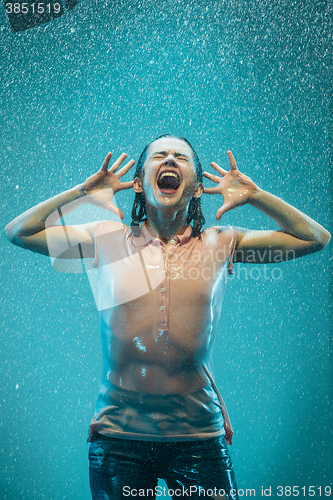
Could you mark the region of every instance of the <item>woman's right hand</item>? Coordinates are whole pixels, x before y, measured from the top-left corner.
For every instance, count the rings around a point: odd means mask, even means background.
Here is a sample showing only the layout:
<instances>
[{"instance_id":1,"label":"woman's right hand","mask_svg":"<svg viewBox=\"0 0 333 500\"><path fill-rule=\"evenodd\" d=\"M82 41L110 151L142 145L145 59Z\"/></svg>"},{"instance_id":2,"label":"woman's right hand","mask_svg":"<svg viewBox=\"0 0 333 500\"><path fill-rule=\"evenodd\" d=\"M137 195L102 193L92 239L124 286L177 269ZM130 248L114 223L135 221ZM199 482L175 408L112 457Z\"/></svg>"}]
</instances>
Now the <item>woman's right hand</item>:
<instances>
[{"instance_id":1,"label":"woman's right hand","mask_svg":"<svg viewBox=\"0 0 333 500\"><path fill-rule=\"evenodd\" d=\"M89 202L95 205L100 206L120 216L122 220L124 217L123 212L112 203L113 196L119 191L126 189L130 189L133 185L133 181L121 182L120 178L126 174L130 170L136 161L131 160L117 172L118 169L127 156L124 152L113 164L109 170L109 163L113 153L109 152L106 157L100 170L87 179L80 187L81 192L90 197L89 198Z\"/></svg>"}]
</instances>

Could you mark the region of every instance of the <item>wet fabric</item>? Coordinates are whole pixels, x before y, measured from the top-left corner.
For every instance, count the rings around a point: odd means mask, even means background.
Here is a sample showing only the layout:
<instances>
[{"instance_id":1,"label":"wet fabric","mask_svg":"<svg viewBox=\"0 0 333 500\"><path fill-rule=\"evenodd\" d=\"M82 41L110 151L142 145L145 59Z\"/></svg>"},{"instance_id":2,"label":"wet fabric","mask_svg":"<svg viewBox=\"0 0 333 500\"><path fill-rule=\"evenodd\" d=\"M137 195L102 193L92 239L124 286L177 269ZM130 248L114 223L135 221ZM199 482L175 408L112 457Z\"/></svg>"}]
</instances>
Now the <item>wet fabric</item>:
<instances>
[{"instance_id":1,"label":"wet fabric","mask_svg":"<svg viewBox=\"0 0 333 500\"><path fill-rule=\"evenodd\" d=\"M90 437L95 432L114 437L163 441L207 439L225 434L230 445L233 433L224 403L214 382L211 356L222 308L227 272L232 273L232 258L237 239L237 231L229 227L211 227L194 239L192 229L189 225L182 235L174 235L167 244L152 236L144 224L139 237L134 236L131 229L120 223L102 222L97 225L95 232L95 242L96 250L94 267L98 274L95 296L101 315L101 328L104 364L104 369L94 417L91 422Z\"/></svg>"},{"instance_id":2,"label":"wet fabric","mask_svg":"<svg viewBox=\"0 0 333 500\"><path fill-rule=\"evenodd\" d=\"M162 496L163 492L162 486L158 484L158 477L165 480L168 492L173 498L190 498L194 500L205 498L211 498L233 500L238 499L236 481L230 457L223 437L201 441L156 443L109 438L95 433L89 451L90 466L89 470L91 491L93 500L123 500L127 498L152 498Z\"/></svg>"},{"instance_id":3,"label":"wet fabric","mask_svg":"<svg viewBox=\"0 0 333 500\"><path fill-rule=\"evenodd\" d=\"M216 393L210 385L193 393L158 395L123 390L109 383L107 392L99 393L96 408L99 417L92 421L90 429L91 436L98 428L100 433L117 437L127 437L138 440L160 441L167 440L185 440L212 437L224 434L223 421L223 415L220 402Z\"/></svg>"}]
</instances>

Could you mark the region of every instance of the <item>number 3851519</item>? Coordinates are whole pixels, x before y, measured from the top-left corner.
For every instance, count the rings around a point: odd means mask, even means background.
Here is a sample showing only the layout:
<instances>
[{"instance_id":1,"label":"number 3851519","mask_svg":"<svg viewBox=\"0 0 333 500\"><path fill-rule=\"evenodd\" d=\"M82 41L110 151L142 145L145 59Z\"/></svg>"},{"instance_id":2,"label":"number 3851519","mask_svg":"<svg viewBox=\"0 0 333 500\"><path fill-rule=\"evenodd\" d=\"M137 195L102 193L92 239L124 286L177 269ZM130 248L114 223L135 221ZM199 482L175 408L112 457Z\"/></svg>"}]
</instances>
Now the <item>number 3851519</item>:
<instances>
[{"instance_id":1,"label":"number 3851519","mask_svg":"<svg viewBox=\"0 0 333 500\"><path fill-rule=\"evenodd\" d=\"M323 488L321 486L317 487L313 486L306 487L292 486L294 487L288 486L277 486L277 496L281 497L282 496L287 497L291 496L312 497L324 496L329 497L331 496L331 487L327 486Z\"/></svg>"},{"instance_id":2,"label":"number 3851519","mask_svg":"<svg viewBox=\"0 0 333 500\"><path fill-rule=\"evenodd\" d=\"M30 4L26 3L11 3L7 2L6 5L6 10L7 14L33 14L54 13L59 14L61 10L61 4L59 3L49 4L51 3L42 3L38 2Z\"/></svg>"}]
</instances>

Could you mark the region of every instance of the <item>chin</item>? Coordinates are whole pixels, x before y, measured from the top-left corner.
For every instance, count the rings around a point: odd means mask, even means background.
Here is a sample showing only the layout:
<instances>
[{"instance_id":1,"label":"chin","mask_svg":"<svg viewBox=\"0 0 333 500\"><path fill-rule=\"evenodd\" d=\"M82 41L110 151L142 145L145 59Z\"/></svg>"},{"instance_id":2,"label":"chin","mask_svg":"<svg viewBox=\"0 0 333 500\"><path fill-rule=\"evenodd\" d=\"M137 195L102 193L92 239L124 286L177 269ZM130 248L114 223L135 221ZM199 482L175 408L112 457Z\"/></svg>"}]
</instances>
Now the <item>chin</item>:
<instances>
[{"instance_id":1,"label":"chin","mask_svg":"<svg viewBox=\"0 0 333 500\"><path fill-rule=\"evenodd\" d=\"M160 202L164 205L174 204L181 201L182 196L182 192L179 190L176 191L171 193L172 192L162 192L158 190L155 197L156 201Z\"/></svg>"}]
</instances>

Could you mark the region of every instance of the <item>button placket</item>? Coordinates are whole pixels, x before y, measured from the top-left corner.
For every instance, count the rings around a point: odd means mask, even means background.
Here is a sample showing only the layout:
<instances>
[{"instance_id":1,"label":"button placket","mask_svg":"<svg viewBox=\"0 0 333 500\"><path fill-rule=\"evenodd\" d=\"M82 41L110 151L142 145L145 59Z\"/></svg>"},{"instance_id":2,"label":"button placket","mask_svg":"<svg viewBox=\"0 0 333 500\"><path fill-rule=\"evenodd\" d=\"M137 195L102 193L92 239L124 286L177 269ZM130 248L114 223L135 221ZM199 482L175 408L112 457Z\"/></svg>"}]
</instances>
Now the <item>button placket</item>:
<instances>
[{"instance_id":1,"label":"button placket","mask_svg":"<svg viewBox=\"0 0 333 500\"><path fill-rule=\"evenodd\" d=\"M169 241L169 247L163 244L163 253L162 253L164 264L164 273L165 278L161 286L159 291L160 301L160 310L159 312L161 320L160 324L166 329L168 328L169 306L170 280L170 261L172 257L176 250L175 247L177 246L178 238L171 238ZM163 328L161 325L161 329Z\"/></svg>"},{"instance_id":2,"label":"button placket","mask_svg":"<svg viewBox=\"0 0 333 500\"><path fill-rule=\"evenodd\" d=\"M160 330L164 330L168 328L168 311L170 283L169 282L170 262L170 258L173 254L175 250L175 247L178 241L178 238L170 238L169 244L173 246L169 250L163 242L159 242L161 247L164 266L164 269L161 270L161 274L164 278L158 291L158 303L159 309L158 313L159 317L159 325Z\"/></svg>"},{"instance_id":3,"label":"button placket","mask_svg":"<svg viewBox=\"0 0 333 500\"><path fill-rule=\"evenodd\" d=\"M167 329L167 280L168 263L167 252L165 245L161 241L161 247L164 267L161 271L161 275L165 277L164 278L158 291L159 315L159 330L163 330Z\"/></svg>"}]
</instances>

